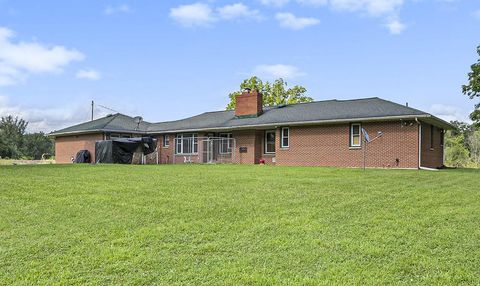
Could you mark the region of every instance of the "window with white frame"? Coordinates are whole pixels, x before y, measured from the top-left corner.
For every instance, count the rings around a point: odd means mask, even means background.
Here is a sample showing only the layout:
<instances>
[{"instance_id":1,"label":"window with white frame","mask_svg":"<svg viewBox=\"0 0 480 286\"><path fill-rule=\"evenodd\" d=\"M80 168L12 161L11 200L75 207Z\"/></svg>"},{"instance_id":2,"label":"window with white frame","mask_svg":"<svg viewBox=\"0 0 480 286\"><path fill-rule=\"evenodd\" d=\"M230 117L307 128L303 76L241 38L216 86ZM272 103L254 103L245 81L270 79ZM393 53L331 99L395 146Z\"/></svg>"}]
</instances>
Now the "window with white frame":
<instances>
[{"instance_id":1,"label":"window with white frame","mask_svg":"<svg viewBox=\"0 0 480 286\"><path fill-rule=\"evenodd\" d=\"M269 131L265 131L265 154L274 154L275 152L275 143L276 131L274 130L267 130Z\"/></svg>"},{"instance_id":2,"label":"window with white frame","mask_svg":"<svg viewBox=\"0 0 480 286\"><path fill-rule=\"evenodd\" d=\"M186 133L182 134L177 134L176 138L175 151L176 154L197 154L198 152L198 139L197 134L193 133Z\"/></svg>"},{"instance_id":3,"label":"window with white frame","mask_svg":"<svg viewBox=\"0 0 480 286\"><path fill-rule=\"evenodd\" d=\"M168 147L169 145L169 136L170 135L166 134L164 135L163 136L163 147Z\"/></svg>"},{"instance_id":4,"label":"window with white frame","mask_svg":"<svg viewBox=\"0 0 480 286\"><path fill-rule=\"evenodd\" d=\"M221 138L220 151L221 154L227 154L231 153L232 149L232 133L220 133L219 136Z\"/></svg>"},{"instance_id":5,"label":"window with white frame","mask_svg":"<svg viewBox=\"0 0 480 286\"><path fill-rule=\"evenodd\" d=\"M281 131L281 147L284 148L289 148L289 128L287 127L283 127Z\"/></svg>"},{"instance_id":6,"label":"window with white frame","mask_svg":"<svg viewBox=\"0 0 480 286\"><path fill-rule=\"evenodd\" d=\"M350 146L353 147L360 147L361 145L361 124L357 123L355 123L350 125Z\"/></svg>"}]
</instances>

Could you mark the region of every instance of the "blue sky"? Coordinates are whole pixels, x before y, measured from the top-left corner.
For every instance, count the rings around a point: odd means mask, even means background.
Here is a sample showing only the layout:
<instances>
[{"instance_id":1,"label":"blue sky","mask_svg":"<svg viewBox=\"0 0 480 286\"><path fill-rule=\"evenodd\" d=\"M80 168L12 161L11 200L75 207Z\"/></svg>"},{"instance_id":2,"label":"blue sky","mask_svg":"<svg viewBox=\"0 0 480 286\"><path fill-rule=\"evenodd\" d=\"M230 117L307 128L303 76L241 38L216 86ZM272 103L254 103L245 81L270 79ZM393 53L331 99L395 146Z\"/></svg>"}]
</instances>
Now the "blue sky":
<instances>
[{"instance_id":1,"label":"blue sky","mask_svg":"<svg viewBox=\"0 0 480 286\"><path fill-rule=\"evenodd\" d=\"M90 100L128 115L139 115L152 122L178 119L207 111L224 109L228 101L228 93L237 89L240 82L251 75L257 75L266 81L283 76L290 85L304 85L315 100L360 98L376 96L431 112L447 120L455 119L466 120L475 102L462 95L460 90L470 66L477 60L476 47L480 42L480 1L444 0L321 0L113 1L89 1L81 0L59 1L42 1L0 0L0 115L13 114L30 120L30 131L50 131L89 119ZM96 117L111 112L98 106L95 110Z\"/></svg>"}]
</instances>

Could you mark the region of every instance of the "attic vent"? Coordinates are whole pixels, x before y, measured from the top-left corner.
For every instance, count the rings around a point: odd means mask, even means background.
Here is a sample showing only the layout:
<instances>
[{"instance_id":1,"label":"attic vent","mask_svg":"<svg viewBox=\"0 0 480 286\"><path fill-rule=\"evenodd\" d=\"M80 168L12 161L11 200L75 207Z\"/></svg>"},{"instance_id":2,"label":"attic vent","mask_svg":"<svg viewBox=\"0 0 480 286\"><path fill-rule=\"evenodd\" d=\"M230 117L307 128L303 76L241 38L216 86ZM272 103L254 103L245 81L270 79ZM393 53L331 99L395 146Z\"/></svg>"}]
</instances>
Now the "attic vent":
<instances>
[{"instance_id":1,"label":"attic vent","mask_svg":"<svg viewBox=\"0 0 480 286\"><path fill-rule=\"evenodd\" d=\"M288 105L286 104L281 104L276 107L278 108L280 108L278 109L286 107Z\"/></svg>"},{"instance_id":2,"label":"attic vent","mask_svg":"<svg viewBox=\"0 0 480 286\"><path fill-rule=\"evenodd\" d=\"M107 114L106 117L112 117L114 115L112 114Z\"/></svg>"}]
</instances>

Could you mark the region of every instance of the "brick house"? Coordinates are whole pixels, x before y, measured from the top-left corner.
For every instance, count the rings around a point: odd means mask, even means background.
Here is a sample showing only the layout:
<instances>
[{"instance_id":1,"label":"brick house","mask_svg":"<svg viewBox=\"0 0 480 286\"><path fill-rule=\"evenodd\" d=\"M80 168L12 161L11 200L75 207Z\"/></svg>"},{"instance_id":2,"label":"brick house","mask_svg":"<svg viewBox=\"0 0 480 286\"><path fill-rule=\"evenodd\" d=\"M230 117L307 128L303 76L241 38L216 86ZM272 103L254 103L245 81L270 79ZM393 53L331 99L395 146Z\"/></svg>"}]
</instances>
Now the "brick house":
<instances>
[{"instance_id":1,"label":"brick house","mask_svg":"<svg viewBox=\"0 0 480 286\"><path fill-rule=\"evenodd\" d=\"M365 140L362 130L374 137L381 132L382 137L368 144L368 156L365 161L366 167L421 168L438 168L443 166L444 147L443 149L444 130L452 128L450 124L428 113L379 98L370 98L351 100L332 100L268 107L262 107L262 97L260 93L247 90L236 98L236 110L209 112L188 118L175 121L155 123L143 122L136 124L134 118L120 114L116 114L56 131L50 134L55 137L56 159L58 163L69 163L78 150L86 149L95 154L95 141L119 137L151 136L158 138L158 155L155 163L161 164L182 162L186 155L193 162L200 162L198 138L234 138L235 145L225 147L232 156L232 163L251 164L261 163L283 165L357 167L362 167L364 162Z\"/></svg>"}]
</instances>

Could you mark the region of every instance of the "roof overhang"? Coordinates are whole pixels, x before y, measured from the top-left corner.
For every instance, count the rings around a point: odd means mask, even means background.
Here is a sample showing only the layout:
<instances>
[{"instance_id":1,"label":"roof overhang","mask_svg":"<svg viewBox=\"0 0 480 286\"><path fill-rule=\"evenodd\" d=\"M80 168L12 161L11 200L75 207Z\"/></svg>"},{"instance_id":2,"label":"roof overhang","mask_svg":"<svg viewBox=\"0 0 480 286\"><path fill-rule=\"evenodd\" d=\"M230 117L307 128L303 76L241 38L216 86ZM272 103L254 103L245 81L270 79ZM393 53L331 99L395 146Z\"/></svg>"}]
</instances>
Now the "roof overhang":
<instances>
[{"instance_id":1,"label":"roof overhang","mask_svg":"<svg viewBox=\"0 0 480 286\"><path fill-rule=\"evenodd\" d=\"M452 125L445 121L429 114L423 114L419 115L408 115L394 116L376 117L354 118L340 119L318 120L306 121L286 122L282 122L262 124L243 125L239 126L219 127L184 129L164 130L147 131L148 134L178 133L188 132L234 130L243 130L255 128L258 129L266 129L281 126L292 126L315 125L337 124L353 122L377 122L384 121L407 120L420 120L433 125L446 129L453 129Z\"/></svg>"},{"instance_id":2,"label":"roof overhang","mask_svg":"<svg viewBox=\"0 0 480 286\"><path fill-rule=\"evenodd\" d=\"M88 134L105 133L123 133L147 135L147 132L143 131L133 130L121 130L101 129L96 129L92 130L75 131L69 132L53 132L48 134L49 137L60 137L69 136L84 135Z\"/></svg>"},{"instance_id":3,"label":"roof overhang","mask_svg":"<svg viewBox=\"0 0 480 286\"><path fill-rule=\"evenodd\" d=\"M354 122L376 122L402 120L413 120L425 122L425 123L434 125L443 129L453 129L454 127L449 123L441 119L429 114L423 114L419 115L406 115L394 116L372 117L337 119L319 120L304 121L284 122L277 122L261 124L256 124L222 127L195 128L185 129L159 130L146 131L132 130L122 130L100 129L80 131L64 132L57 133L53 132L48 135L50 137L59 137L81 135L99 133L126 133L143 135L147 135L175 133L196 132L202 131L203 132L239 130L256 129L265 129L274 128L280 126L297 126L320 125L338 124Z\"/></svg>"}]
</instances>

